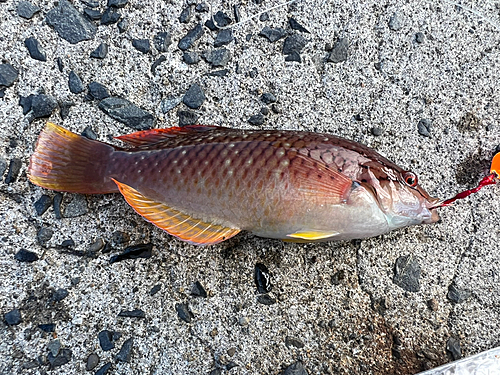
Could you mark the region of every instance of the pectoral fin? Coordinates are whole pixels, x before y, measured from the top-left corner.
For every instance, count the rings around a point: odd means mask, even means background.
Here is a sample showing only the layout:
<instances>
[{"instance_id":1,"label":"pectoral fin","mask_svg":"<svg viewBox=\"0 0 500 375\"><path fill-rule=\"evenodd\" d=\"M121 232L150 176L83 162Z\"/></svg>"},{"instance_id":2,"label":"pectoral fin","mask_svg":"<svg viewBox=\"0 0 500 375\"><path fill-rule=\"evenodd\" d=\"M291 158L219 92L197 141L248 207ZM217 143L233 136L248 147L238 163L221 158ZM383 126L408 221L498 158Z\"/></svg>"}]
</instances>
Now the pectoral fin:
<instances>
[{"instance_id":1,"label":"pectoral fin","mask_svg":"<svg viewBox=\"0 0 500 375\"><path fill-rule=\"evenodd\" d=\"M121 183L113 179L126 200L134 210L150 222L174 236L180 239L196 245L209 245L218 243L230 238L240 232L240 229L226 227L194 218L189 215L170 207L163 203L150 199L128 185Z\"/></svg>"},{"instance_id":2,"label":"pectoral fin","mask_svg":"<svg viewBox=\"0 0 500 375\"><path fill-rule=\"evenodd\" d=\"M339 234L339 232L331 231L330 232L326 231L316 231L310 230L312 231L300 231L290 234L286 236L295 239L300 240L305 242L310 241L316 241L329 238Z\"/></svg>"}]
</instances>

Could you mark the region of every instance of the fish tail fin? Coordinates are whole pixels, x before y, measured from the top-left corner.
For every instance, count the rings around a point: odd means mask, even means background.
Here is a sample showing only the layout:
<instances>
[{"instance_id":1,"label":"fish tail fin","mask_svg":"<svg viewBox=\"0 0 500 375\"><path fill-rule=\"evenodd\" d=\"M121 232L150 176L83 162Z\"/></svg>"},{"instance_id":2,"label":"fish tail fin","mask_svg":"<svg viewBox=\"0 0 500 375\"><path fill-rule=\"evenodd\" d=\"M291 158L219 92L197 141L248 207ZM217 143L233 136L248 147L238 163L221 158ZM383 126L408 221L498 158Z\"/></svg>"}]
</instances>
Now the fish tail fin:
<instances>
[{"instance_id":1,"label":"fish tail fin","mask_svg":"<svg viewBox=\"0 0 500 375\"><path fill-rule=\"evenodd\" d=\"M117 192L119 191L116 185L107 174L111 154L115 150L113 146L78 135L59 126L49 122L39 136L34 153L31 157L27 174L30 181L34 184L52 190L86 194L95 194Z\"/></svg>"}]
</instances>

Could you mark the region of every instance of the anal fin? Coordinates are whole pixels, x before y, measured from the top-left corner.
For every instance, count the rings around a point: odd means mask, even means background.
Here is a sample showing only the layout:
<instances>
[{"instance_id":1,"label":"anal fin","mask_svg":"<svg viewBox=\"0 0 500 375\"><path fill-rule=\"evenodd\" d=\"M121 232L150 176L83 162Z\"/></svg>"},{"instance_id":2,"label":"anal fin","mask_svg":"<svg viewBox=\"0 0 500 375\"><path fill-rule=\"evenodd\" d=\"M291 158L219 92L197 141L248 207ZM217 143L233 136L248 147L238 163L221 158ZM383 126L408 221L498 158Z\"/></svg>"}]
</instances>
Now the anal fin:
<instances>
[{"instance_id":1,"label":"anal fin","mask_svg":"<svg viewBox=\"0 0 500 375\"><path fill-rule=\"evenodd\" d=\"M187 242L198 245L209 245L218 243L228 239L240 232L241 229L225 227L220 225L207 222L194 218L178 210L174 209L163 203L150 199L131 187L113 179L127 202L133 209L147 220L172 235Z\"/></svg>"},{"instance_id":2,"label":"anal fin","mask_svg":"<svg viewBox=\"0 0 500 375\"><path fill-rule=\"evenodd\" d=\"M295 240L304 241L306 242L311 241L317 241L326 239L334 236L339 234L338 232L332 231L322 231L309 230L305 231L300 231L290 234L286 236L289 237Z\"/></svg>"}]
</instances>

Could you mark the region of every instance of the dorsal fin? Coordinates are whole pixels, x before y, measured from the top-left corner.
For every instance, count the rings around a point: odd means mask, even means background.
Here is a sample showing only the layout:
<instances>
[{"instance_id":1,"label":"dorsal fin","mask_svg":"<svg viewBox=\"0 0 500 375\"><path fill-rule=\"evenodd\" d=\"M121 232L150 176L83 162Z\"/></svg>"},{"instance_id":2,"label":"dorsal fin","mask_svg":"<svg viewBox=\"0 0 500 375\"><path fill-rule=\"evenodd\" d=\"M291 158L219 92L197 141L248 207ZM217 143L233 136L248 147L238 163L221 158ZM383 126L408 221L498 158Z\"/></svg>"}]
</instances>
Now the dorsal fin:
<instances>
[{"instance_id":1,"label":"dorsal fin","mask_svg":"<svg viewBox=\"0 0 500 375\"><path fill-rule=\"evenodd\" d=\"M177 136L190 134L198 132L204 132L216 129L223 129L223 127L204 125L189 125L182 127L174 127L163 129L154 129L135 132L133 133L115 137L113 137L135 147L154 144Z\"/></svg>"},{"instance_id":2,"label":"dorsal fin","mask_svg":"<svg viewBox=\"0 0 500 375\"><path fill-rule=\"evenodd\" d=\"M163 203L150 199L128 185L121 183L113 179L126 200L134 210L150 222L174 236L180 239L196 245L209 245L218 243L230 238L240 232L240 229L226 227L194 218L189 215L170 207Z\"/></svg>"}]
</instances>

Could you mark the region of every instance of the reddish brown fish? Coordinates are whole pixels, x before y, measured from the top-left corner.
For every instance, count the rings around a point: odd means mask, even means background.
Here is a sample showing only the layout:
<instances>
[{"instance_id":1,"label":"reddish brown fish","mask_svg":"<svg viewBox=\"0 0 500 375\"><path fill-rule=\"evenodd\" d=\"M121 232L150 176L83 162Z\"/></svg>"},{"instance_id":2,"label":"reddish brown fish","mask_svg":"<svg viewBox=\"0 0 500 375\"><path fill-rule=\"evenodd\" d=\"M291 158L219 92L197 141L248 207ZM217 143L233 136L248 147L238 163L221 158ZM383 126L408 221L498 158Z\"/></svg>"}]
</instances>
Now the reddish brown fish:
<instances>
[{"instance_id":1,"label":"reddish brown fish","mask_svg":"<svg viewBox=\"0 0 500 375\"><path fill-rule=\"evenodd\" d=\"M429 196L418 184L416 175L399 167L366 146L331 135L295 131L241 130L210 126L193 126L145 131L117 137L129 146L122 148L82 137L49 122L40 136L28 170L28 178L35 184L53 190L89 194L121 192L128 203L147 220L182 240L201 245L218 243L235 235L243 229L260 236L295 241L313 241L342 240L374 236L406 226L437 221L438 215L434 208L438 200Z\"/></svg>"}]
</instances>

